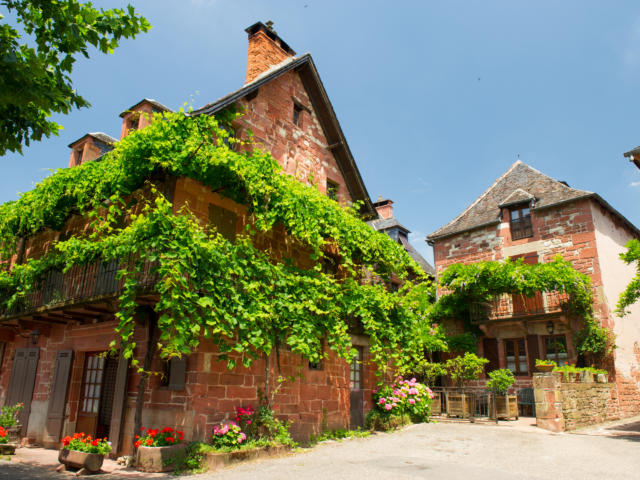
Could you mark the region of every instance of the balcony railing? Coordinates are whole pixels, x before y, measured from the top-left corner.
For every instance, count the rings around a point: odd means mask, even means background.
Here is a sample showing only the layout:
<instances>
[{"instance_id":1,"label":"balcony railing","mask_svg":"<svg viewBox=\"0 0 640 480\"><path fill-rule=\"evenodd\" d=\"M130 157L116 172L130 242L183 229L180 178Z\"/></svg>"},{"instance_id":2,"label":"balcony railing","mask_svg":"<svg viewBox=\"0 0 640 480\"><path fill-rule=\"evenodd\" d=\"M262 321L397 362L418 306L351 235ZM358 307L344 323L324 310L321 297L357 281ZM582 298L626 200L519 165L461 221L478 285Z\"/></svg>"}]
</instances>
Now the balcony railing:
<instances>
[{"instance_id":1,"label":"balcony railing","mask_svg":"<svg viewBox=\"0 0 640 480\"><path fill-rule=\"evenodd\" d=\"M541 316L562 313L566 311L570 298L566 293L558 292L538 292L533 296L529 297L521 294L504 294L494 297L491 301L482 303L474 303L470 305L471 320L476 323L500 320L517 319L525 317Z\"/></svg>"},{"instance_id":2,"label":"balcony railing","mask_svg":"<svg viewBox=\"0 0 640 480\"><path fill-rule=\"evenodd\" d=\"M97 262L75 266L64 273L59 270L49 270L42 276L35 289L27 293L25 297L7 309L0 307L0 316L5 318L42 312L59 308L116 296L123 291L124 279L118 279L117 272L125 266L133 263L132 261L115 260L108 262ZM147 263L137 276L140 289L148 289L156 283L156 277L152 272L152 263Z\"/></svg>"}]
</instances>

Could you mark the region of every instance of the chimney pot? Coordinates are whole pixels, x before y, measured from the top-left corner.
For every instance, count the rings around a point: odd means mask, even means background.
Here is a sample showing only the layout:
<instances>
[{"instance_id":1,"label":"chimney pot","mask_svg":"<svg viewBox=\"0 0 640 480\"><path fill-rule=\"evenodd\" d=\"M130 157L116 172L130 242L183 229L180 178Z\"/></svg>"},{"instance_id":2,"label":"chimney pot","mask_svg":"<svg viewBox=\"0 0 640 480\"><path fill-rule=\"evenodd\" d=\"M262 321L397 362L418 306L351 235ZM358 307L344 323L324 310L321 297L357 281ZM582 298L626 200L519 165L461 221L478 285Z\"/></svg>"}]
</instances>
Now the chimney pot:
<instances>
[{"instance_id":1,"label":"chimney pot","mask_svg":"<svg viewBox=\"0 0 640 480\"><path fill-rule=\"evenodd\" d=\"M279 37L274 29L272 21L267 21L265 26L262 22L258 22L244 30L248 33L248 47L247 68L245 84L252 82L260 75L272 67L281 63L288 58L296 56L296 52L292 50L286 42Z\"/></svg>"},{"instance_id":2,"label":"chimney pot","mask_svg":"<svg viewBox=\"0 0 640 480\"><path fill-rule=\"evenodd\" d=\"M392 206L394 202L390 199L382 200L382 196L379 196L378 201L373 204L380 218L383 219L393 218L393 208Z\"/></svg>"}]
</instances>

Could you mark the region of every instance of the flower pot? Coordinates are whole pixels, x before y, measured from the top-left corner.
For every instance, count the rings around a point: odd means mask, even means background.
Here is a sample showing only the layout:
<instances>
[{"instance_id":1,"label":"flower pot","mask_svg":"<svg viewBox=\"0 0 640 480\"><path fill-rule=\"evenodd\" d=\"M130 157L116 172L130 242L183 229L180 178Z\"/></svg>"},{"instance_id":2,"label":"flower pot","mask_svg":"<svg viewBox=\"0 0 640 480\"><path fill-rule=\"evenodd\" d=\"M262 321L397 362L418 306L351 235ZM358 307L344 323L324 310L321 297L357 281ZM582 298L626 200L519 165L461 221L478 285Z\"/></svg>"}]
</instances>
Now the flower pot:
<instances>
[{"instance_id":1,"label":"flower pot","mask_svg":"<svg viewBox=\"0 0 640 480\"><path fill-rule=\"evenodd\" d=\"M58 459L60 463L68 467L79 468L77 469L83 468L90 472L96 473L100 471L104 458L104 454L94 453L89 453L65 449L64 448L60 450Z\"/></svg>"},{"instance_id":2,"label":"flower pot","mask_svg":"<svg viewBox=\"0 0 640 480\"><path fill-rule=\"evenodd\" d=\"M495 395L495 410L494 412L493 392L489 398L490 418L493 419L504 419L509 420L514 419L518 420L518 410L517 395Z\"/></svg>"},{"instance_id":3,"label":"flower pot","mask_svg":"<svg viewBox=\"0 0 640 480\"><path fill-rule=\"evenodd\" d=\"M543 365L536 365L535 367L538 372L549 373L547 372L552 372L555 367L554 365L547 365L541 364Z\"/></svg>"},{"instance_id":4,"label":"flower pot","mask_svg":"<svg viewBox=\"0 0 640 480\"><path fill-rule=\"evenodd\" d=\"M0 444L0 455L14 455L17 444L15 443L2 443L4 444Z\"/></svg>"},{"instance_id":5,"label":"flower pot","mask_svg":"<svg viewBox=\"0 0 640 480\"><path fill-rule=\"evenodd\" d=\"M446 392L447 416L452 417L460 417L465 418L473 416L473 396L468 394L454 393Z\"/></svg>"},{"instance_id":6,"label":"flower pot","mask_svg":"<svg viewBox=\"0 0 640 480\"><path fill-rule=\"evenodd\" d=\"M185 455L187 444L177 444L177 445L154 447L140 446L137 451L136 458L136 469L145 472L162 472L175 470L176 461L183 459Z\"/></svg>"},{"instance_id":7,"label":"flower pot","mask_svg":"<svg viewBox=\"0 0 640 480\"><path fill-rule=\"evenodd\" d=\"M431 409L431 414L435 416L438 416L442 414L441 393L439 392L434 392L433 394L434 396L432 400Z\"/></svg>"},{"instance_id":8,"label":"flower pot","mask_svg":"<svg viewBox=\"0 0 640 480\"><path fill-rule=\"evenodd\" d=\"M20 442L20 433L22 428L23 427L19 424L9 427L7 427L6 430L8 433L8 437L9 443L14 443L19 444Z\"/></svg>"}]
</instances>

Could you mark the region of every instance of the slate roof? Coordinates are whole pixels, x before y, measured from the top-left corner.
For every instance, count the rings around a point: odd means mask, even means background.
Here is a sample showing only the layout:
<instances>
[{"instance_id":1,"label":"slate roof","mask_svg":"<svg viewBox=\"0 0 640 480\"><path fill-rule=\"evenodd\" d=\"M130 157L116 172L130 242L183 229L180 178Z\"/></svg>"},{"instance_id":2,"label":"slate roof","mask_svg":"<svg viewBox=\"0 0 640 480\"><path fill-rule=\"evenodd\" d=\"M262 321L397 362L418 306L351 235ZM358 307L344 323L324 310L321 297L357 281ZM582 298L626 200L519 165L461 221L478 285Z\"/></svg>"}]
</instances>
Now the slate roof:
<instances>
[{"instance_id":1,"label":"slate roof","mask_svg":"<svg viewBox=\"0 0 640 480\"><path fill-rule=\"evenodd\" d=\"M323 130L324 135L340 169L353 200L364 202L362 213L366 216L372 217L376 214L370 198L331 103L310 54L307 53L298 57L290 57L261 74L251 82L211 103L191 112L190 115L212 115L220 111L246 96L256 91L262 86L274 80L287 72L294 70L299 74Z\"/></svg>"},{"instance_id":2,"label":"slate roof","mask_svg":"<svg viewBox=\"0 0 640 480\"><path fill-rule=\"evenodd\" d=\"M117 142L118 140L111 136L102 132L91 132L93 133L88 133L84 135L80 138L69 144L68 147L71 148L75 144L86 137L89 136L109 146Z\"/></svg>"},{"instance_id":3,"label":"slate roof","mask_svg":"<svg viewBox=\"0 0 640 480\"><path fill-rule=\"evenodd\" d=\"M145 98L135 104L124 111L118 116L123 117L132 110L134 109L142 103L146 102L151 104L156 110L161 111L173 112L173 110L157 101L153 99Z\"/></svg>"},{"instance_id":4,"label":"slate roof","mask_svg":"<svg viewBox=\"0 0 640 480\"><path fill-rule=\"evenodd\" d=\"M624 153L624 156L628 158L639 168L640 168L640 146L637 147L629 151Z\"/></svg>"},{"instance_id":5,"label":"slate roof","mask_svg":"<svg viewBox=\"0 0 640 480\"><path fill-rule=\"evenodd\" d=\"M429 241L500 222L500 206L513 205L517 201L527 201L533 196L533 211L542 209L580 199L591 198L597 201L619 218L639 236L640 231L615 209L594 192L572 188L567 185L544 174L519 160L518 160L481 195L475 201L453 220L443 227L428 235L427 240Z\"/></svg>"},{"instance_id":6,"label":"slate roof","mask_svg":"<svg viewBox=\"0 0 640 480\"><path fill-rule=\"evenodd\" d=\"M402 230L404 234L396 236L409 255L428 274L435 276L435 269L429 263L409 242L406 235L411 232L398 222L395 217L385 219L380 218L366 222L375 230L382 232L387 232L394 229Z\"/></svg>"}]
</instances>

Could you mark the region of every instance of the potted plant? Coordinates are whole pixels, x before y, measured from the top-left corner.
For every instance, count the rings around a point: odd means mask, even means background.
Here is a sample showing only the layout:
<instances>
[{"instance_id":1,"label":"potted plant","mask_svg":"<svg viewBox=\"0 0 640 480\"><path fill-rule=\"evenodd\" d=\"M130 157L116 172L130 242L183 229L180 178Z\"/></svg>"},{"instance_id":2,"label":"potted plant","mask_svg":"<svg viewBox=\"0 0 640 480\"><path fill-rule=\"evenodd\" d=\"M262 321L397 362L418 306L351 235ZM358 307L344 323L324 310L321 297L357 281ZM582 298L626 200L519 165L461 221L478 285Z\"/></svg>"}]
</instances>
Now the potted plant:
<instances>
[{"instance_id":1,"label":"potted plant","mask_svg":"<svg viewBox=\"0 0 640 480\"><path fill-rule=\"evenodd\" d=\"M58 461L66 467L70 467L83 469L91 473L99 472L104 460L104 456L111 451L111 443L106 438L100 439L94 439L89 435L82 433L74 433L73 436L67 436L62 439L62 447L59 453Z\"/></svg>"},{"instance_id":2,"label":"potted plant","mask_svg":"<svg viewBox=\"0 0 640 480\"><path fill-rule=\"evenodd\" d=\"M12 406L3 406L0 410L0 426L6 430L8 434L8 443L19 443L20 437L21 426L19 422L18 416L23 407L23 403L19 403Z\"/></svg>"},{"instance_id":3,"label":"potted plant","mask_svg":"<svg viewBox=\"0 0 640 480\"><path fill-rule=\"evenodd\" d=\"M444 375L447 373L444 365L440 363L427 361L420 365L419 371L422 375L427 385L433 386L438 378L439 377ZM433 392L433 401L431 407L431 415L442 415L442 409L441 392Z\"/></svg>"},{"instance_id":4,"label":"potted plant","mask_svg":"<svg viewBox=\"0 0 640 480\"><path fill-rule=\"evenodd\" d=\"M16 443L10 443L9 432L4 428L0 426L0 454L5 455L13 455L17 446Z\"/></svg>"},{"instance_id":5,"label":"potted plant","mask_svg":"<svg viewBox=\"0 0 640 480\"><path fill-rule=\"evenodd\" d=\"M551 360L546 360L536 359L535 365L538 372L552 372L557 366L556 362L555 362Z\"/></svg>"},{"instance_id":6,"label":"potted plant","mask_svg":"<svg viewBox=\"0 0 640 480\"><path fill-rule=\"evenodd\" d=\"M161 472L174 470L176 466L185 457L186 444L183 443L184 437L184 432L168 427L161 430L157 429L145 429L144 426L141 430L141 435L136 435L136 441L133 443L137 450L136 455L136 469L140 471L149 472Z\"/></svg>"},{"instance_id":7,"label":"potted plant","mask_svg":"<svg viewBox=\"0 0 640 480\"><path fill-rule=\"evenodd\" d=\"M464 388L467 383L472 380L478 380L483 371L484 366L490 361L484 358L481 358L472 353L467 352L464 356L460 356L450 359L444 364L449 376L459 389L460 393L447 393L447 416L457 416L465 418L473 415L474 411L473 396L464 392Z\"/></svg>"},{"instance_id":8,"label":"potted plant","mask_svg":"<svg viewBox=\"0 0 640 480\"><path fill-rule=\"evenodd\" d=\"M507 369L498 369L488 373L489 379L486 384L486 389L491 392L491 405L490 418L494 419L503 418L507 419L518 418L518 414L517 395L508 395L508 390L515 382L515 378L512 372Z\"/></svg>"}]
</instances>

